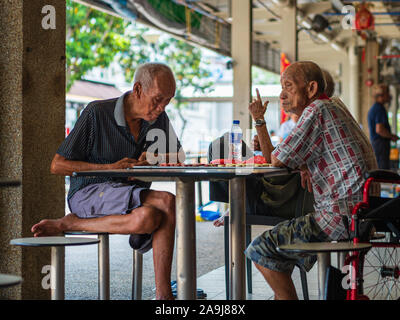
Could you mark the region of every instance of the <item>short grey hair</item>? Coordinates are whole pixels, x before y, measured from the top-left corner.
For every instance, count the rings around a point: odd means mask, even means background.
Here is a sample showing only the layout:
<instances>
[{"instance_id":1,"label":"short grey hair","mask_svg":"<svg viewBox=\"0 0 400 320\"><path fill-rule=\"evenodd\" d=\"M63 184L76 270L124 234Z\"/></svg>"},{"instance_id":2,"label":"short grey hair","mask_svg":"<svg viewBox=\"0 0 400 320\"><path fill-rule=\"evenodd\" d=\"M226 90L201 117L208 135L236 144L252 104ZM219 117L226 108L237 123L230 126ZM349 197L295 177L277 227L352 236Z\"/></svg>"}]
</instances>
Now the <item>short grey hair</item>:
<instances>
[{"instance_id":1,"label":"short grey hair","mask_svg":"<svg viewBox=\"0 0 400 320\"><path fill-rule=\"evenodd\" d=\"M327 70L323 69L320 70L322 70L325 81L325 92L328 97L331 97L333 94L335 90L335 83L332 76L331 75Z\"/></svg>"},{"instance_id":2,"label":"short grey hair","mask_svg":"<svg viewBox=\"0 0 400 320\"><path fill-rule=\"evenodd\" d=\"M134 84L138 82L140 83L144 91L146 91L151 88L152 85L155 78L159 73L170 74L172 78L175 82L175 79L173 73L170 67L162 63L155 62L145 63L146 64L139 65L135 72L134 77Z\"/></svg>"},{"instance_id":3,"label":"short grey hair","mask_svg":"<svg viewBox=\"0 0 400 320\"><path fill-rule=\"evenodd\" d=\"M315 63L311 61L298 61L288 66L288 68L284 71L289 73L289 69L290 70L295 73L291 76L298 81L303 81L305 85L306 85L312 81L316 81L318 88L318 93L324 93L326 84L321 68Z\"/></svg>"}]
</instances>

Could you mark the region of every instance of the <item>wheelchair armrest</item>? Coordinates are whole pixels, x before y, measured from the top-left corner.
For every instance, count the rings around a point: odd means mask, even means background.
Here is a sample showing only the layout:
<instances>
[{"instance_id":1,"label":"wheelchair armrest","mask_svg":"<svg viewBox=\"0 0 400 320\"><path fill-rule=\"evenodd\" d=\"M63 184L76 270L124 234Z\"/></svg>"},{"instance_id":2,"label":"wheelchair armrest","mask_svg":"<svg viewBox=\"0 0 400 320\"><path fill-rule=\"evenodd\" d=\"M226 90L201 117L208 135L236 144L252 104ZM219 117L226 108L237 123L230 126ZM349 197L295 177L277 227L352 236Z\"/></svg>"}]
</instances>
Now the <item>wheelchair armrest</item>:
<instances>
[{"instance_id":1,"label":"wheelchair armrest","mask_svg":"<svg viewBox=\"0 0 400 320\"><path fill-rule=\"evenodd\" d=\"M375 170L369 171L365 173L365 179L372 178L380 180L385 180L389 182L394 181L399 181L400 179L400 175L393 171L389 170L385 170L379 169L380 170Z\"/></svg>"}]
</instances>

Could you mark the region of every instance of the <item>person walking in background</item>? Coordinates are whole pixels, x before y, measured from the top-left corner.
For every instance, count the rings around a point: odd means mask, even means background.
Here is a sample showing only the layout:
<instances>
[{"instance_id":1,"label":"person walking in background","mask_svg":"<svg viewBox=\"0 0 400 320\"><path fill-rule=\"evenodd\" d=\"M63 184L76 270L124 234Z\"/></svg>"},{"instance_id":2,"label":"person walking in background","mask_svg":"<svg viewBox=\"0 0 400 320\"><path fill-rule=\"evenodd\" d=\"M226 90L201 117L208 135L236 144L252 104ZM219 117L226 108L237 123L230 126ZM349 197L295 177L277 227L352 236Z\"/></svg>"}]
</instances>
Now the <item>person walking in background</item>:
<instances>
[{"instance_id":1,"label":"person walking in background","mask_svg":"<svg viewBox=\"0 0 400 320\"><path fill-rule=\"evenodd\" d=\"M396 135L391 133L391 128L389 124L387 111L385 107L385 104L389 103L391 99L388 86L384 84L377 84L374 88L374 96L375 102L370 109L368 113L368 124L371 143L378 163L379 169L390 169L390 141L396 141L400 138Z\"/></svg>"}]
</instances>

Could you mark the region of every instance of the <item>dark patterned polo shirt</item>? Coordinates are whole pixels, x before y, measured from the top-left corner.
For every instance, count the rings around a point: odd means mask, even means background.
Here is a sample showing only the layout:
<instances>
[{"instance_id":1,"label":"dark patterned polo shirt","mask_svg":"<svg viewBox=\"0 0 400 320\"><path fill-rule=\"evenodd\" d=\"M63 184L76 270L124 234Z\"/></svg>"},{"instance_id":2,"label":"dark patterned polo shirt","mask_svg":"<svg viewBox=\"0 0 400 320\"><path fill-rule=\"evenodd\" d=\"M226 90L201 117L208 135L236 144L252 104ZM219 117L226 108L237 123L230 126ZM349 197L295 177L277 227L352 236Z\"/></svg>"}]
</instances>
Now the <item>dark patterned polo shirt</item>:
<instances>
[{"instance_id":1,"label":"dark patterned polo shirt","mask_svg":"<svg viewBox=\"0 0 400 320\"><path fill-rule=\"evenodd\" d=\"M181 145L166 113L164 111L154 122L141 121L141 129L137 142L132 135L124 117L123 100L128 92L118 98L104 100L94 101L88 104L78 119L73 129L63 142L57 151L58 154L69 160L81 161L99 164L110 164L118 161L125 157L136 159L154 143L157 142L160 131L164 133L168 142L165 146L165 152L177 152L181 149ZM90 184L96 183L100 183L111 180L111 178L101 177L71 177L70 189L68 195L69 200L75 192ZM150 183L138 181L128 182L129 184L150 187Z\"/></svg>"}]
</instances>

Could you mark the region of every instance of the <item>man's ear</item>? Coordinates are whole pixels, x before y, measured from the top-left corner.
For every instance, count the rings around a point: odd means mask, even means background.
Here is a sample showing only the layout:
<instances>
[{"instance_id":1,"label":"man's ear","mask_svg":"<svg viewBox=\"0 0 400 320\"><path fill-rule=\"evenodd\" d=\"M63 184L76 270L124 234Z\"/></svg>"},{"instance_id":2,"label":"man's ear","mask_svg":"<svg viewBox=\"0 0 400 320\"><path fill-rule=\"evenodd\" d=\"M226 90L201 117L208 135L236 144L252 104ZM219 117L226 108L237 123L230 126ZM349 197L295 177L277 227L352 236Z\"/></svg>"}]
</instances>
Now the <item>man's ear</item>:
<instances>
[{"instance_id":1,"label":"man's ear","mask_svg":"<svg viewBox=\"0 0 400 320\"><path fill-rule=\"evenodd\" d=\"M136 82L133 87L133 90L132 91L134 95L138 98L140 98L143 90L142 91L142 87L140 83L138 82Z\"/></svg>"},{"instance_id":2,"label":"man's ear","mask_svg":"<svg viewBox=\"0 0 400 320\"><path fill-rule=\"evenodd\" d=\"M312 99L313 98L317 95L318 89L318 83L315 81L311 81L308 83L307 90L307 95L308 99Z\"/></svg>"}]
</instances>

